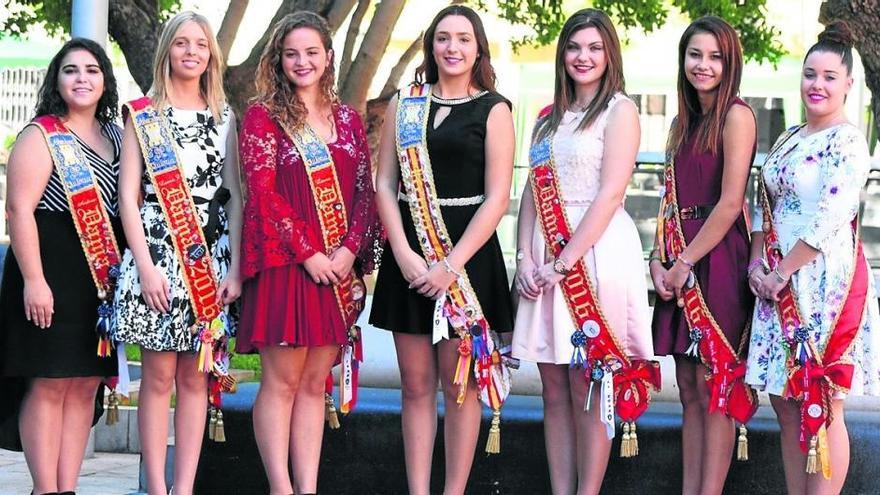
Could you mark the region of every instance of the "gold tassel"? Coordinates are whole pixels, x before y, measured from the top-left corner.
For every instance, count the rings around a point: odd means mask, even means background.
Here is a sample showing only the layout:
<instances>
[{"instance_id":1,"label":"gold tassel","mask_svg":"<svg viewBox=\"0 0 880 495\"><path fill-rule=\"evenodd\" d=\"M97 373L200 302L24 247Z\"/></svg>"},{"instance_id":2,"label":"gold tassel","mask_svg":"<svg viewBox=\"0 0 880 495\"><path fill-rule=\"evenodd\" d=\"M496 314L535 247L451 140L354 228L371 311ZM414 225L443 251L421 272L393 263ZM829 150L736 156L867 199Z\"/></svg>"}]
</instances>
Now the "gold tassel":
<instances>
[{"instance_id":1,"label":"gold tassel","mask_svg":"<svg viewBox=\"0 0 880 495\"><path fill-rule=\"evenodd\" d=\"M737 461L749 461L747 430L745 425L740 425L737 443Z\"/></svg>"},{"instance_id":2,"label":"gold tassel","mask_svg":"<svg viewBox=\"0 0 880 495\"><path fill-rule=\"evenodd\" d=\"M631 429L630 438L631 442L630 446L631 456L633 457L639 455L639 450L638 439L636 431L636 426L635 422L631 422Z\"/></svg>"},{"instance_id":3,"label":"gold tassel","mask_svg":"<svg viewBox=\"0 0 880 495\"><path fill-rule=\"evenodd\" d=\"M215 431L217 419L217 410L212 406L209 411L208 439L213 441L215 438Z\"/></svg>"},{"instance_id":4,"label":"gold tassel","mask_svg":"<svg viewBox=\"0 0 880 495\"><path fill-rule=\"evenodd\" d=\"M830 456L829 447L827 439L827 429L823 424L818 433L817 453L818 461L823 477L827 480L830 480L832 475L830 461Z\"/></svg>"},{"instance_id":5,"label":"gold tassel","mask_svg":"<svg viewBox=\"0 0 880 495\"><path fill-rule=\"evenodd\" d=\"M500 409L494 409L489 432L485 451L489 454L496 454L500 453Z\"/></svg>"},{"instance_id":6,"label":"gold tassel","mask_svg":"<svg viewBox=\"0 0 880 495\"><path fill-rule=\"evenodd\" d=\"M624 458L631 457L630 444L630 428L629 423L625 422L622 425L623 433L621 439L620 452L620 456Z\"/></svg>"},{"instance_id":7,"label":"gold tassel","mask_svg":"<svg viewBox=\"0 0 880 495\"><path fill-rule=\"evenodd\" d=\"M217 408L216 421L214 431L213 440L216 442L226 442L223 414L221 410Z\"/></svg>"},{"instance_id":8,"label":"gold tassel","mask_svg":"<svg viewBox=\"0 0 880 495\"><path fill-rule=\"evenodd\" d=\"M330 394L325 393L325 418L329 425L330 429L339 429L341 425L340 424L335 405L333 398Z\"/></svg>"},{"instance_id":9,"label":"gold tassel","mask_svg":"<svg viewBox=\"0 0 880 495\"><path fill-rule=\"evenodd\" d=\"M119 400L115 390L111 390L108 400L107 414L105 422L109 426L116 425L119 421Z\"/></svg>"},{"instance_id":10,"label":"gold tassel","mask_svg":"<svg viewBox=\"0 0 880 495\"><path fill-rule=\"evenodd\" d=\"M817 440L818 442L817 436L814 435L811 439L808 454L807 456L806 471L809 474L813 474L817 473Z\"/></svg>"}]
</instances>

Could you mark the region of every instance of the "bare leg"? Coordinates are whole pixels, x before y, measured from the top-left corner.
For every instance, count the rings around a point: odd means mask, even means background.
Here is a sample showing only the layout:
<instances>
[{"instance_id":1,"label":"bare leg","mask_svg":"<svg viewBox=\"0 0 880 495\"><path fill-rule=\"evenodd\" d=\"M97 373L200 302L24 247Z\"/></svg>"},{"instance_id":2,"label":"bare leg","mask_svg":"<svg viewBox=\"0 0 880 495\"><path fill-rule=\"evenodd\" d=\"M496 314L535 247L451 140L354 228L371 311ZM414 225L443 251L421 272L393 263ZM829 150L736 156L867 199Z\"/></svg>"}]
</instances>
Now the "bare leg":
<instances>
[{"instance_id":1,"label":"bare leg","mask_svg":"<svg viewBox=\"0 0 880 495\"><path fill-rule=\"evenodd\" d=\"M69 378L70 385L63 399L63 428L61 432L61 453L57 468L58 492L75 491L94 415L94 405L96 393L101 380L99 377Z\"/></svg>"},{"instance_id":2,"label":"bare leg","mask_svg":"<svg viewBox=\"0 0 880 495\"><path fill-rule=\"evenodd\" d=\"M545 363L539 363L538 368L541 376L544 413L544 438L550 474L551 487L553 495L574 495L577 484L576 449L574 419L573 418L568 366Z\"/></svg>"},{"instance_id":3,"label":"bare leg","mask_svg":"<svg viewBox=\"0 0 880 495\"><path fill-rule=\"evenodd\" d=\"M179 353L177 360L176 383L175 436L174 479L173 486L174 495L192 495L203 439L206 421L208 404L208 374L198 370L198 355L191 353Z\"/></svg>"},{"instance_id":4,"label":"bare leg","mask_svg":"<svg viewBox=\"0 0 880 495\"><path fill-rule=\"evenodd\" d=\"M167 491L165 480L165 467L168 433L168 416L170 401L178 361L177 352L160 352L150 351L142 348L142 376L139 394L138 425L142 453L146 474L147 490L150 495L165 495Z\"/></svg>"},{"instance_id":5,"label":"bare leg","mask_svg":"<svg viewBox=\"0 0 880 495\"><path fill-rule=\"evenodd\" d=\"M438 377L436 360L430 336L394 333L394 339L401 378L402 412L402 427L408 487L410 495L428 495L430 491L430 480L434 442L437 426L437 395Z\"/></svg>"},{"instance_id":6,"label":"bare leg","mask_svg":"<svg viewBox=\"0 0 880 495\"><path fill-rule=\"evenodd\" d=\"M680 400L683 406L682 421L682 444L683 480L682 491L683 495L697 495L701 493L701 474L703 470L703 438L705 427L705 409L701 402L698 387L697 364L690 359L682 356L674 355L676 366L676 378L679 389Z\"/></svg>"},{"instance_id":7,"label":"bare leg","mask_svg":"<svg viewBox=\"0 0 880 495\"><path fill-rule=\"evenodd\" d=\"M577 449L578 495L595 495L599 493L602 485L609 458L612 442L608 437L605 426L601 421L600 394L601 387L594 387L590 411L584 411L584 407L588 386L583 369L570 369L569 374L572 414L574 420L577 443Z\"/></svg>"},{"instance_id":8,"label":"bare leg","mask_svg":"<svg viewBox=\"0 0 880 495\"><path fill-rule=\"evenodd\" d=\"M253 418L255 435L258 447L269 482L271 495L287 495L294 492L288 470L288 458L292 412L308 349L304 347L268 346L260 350L263 371L260 387L253 408Z\"/></svg>"},{"instance_id":9,"label":"bare leg","mask_svg":"<svg viewBox=\"0 0 880 495\"><path fill-rule=\"evenodd\" d=\"M705 380L705 376L708 371L704 365L700 364L695 366L696 374L694 378L699 397L700 409L703 415L703 435L701 485L701 495L721 495L723 490L731 462L735 438L735 426L733 420L724 414L716 412L709 414L708 409L711 395Z\"/></svg>"},{"instance_id":10,"label":"bare leg","mask_svg":"<svg viewBox=\"0 0 880 495\"><path fill-rule=\"evenodd\" d=\"M472 465L480 429L481 415L481 405L477 388L472 371L470 370L467 391L462 404L457 404L460 386L452 383L459 355L458 348L460 343L460 339L442 340L437 346L437 352L441 385L443 390L445 413L444 425L445 461L446 466L444 495L459 495L464 493Z\"/></svg>"},{"instance_id":11,"label":"bare leg","mask_svg":"<svg viewBox=\"0 0 880 495\"><path fill-rule=\"evenodd\" d=\"M844 400L832 400L832 406L833 421L827 429L827 440L829 447L831 474L831 480L826 480L821 472L813 475L807 475L807 495L836 495L841 492L848 472L850 457L850 447L848 435L844 419Z\"/></svg>"},{"instance_id":12,"label":"bare leg","mask_svg":"<svg viewBox=\"0 0 880 495\"><path fill-rule=\"evenodd\" d=\"M58 407L59 399L64 397L70 383L70 379L36 378L30 381L29 389L23 401L19 415L19 429L25 457L33 482L34 493L49 493L58 491L57 471L61 449L61 442L63 422L63 408Z\"/></svg>"},{"instance_id":13,"label":"bare leg","mask_svg":"<svg viewBox=\"0 0 880 495\"><path fill-rule=\"evenodd\" d=\"M290 436L290 448L294 479L295 494L317 493L317 482L324 426L325 401L324 396L326 379L339 352L339 346L335 345L308 348L293 409Z\"/></svg>"},{"instance_id":14,"label":"bare leg","mask_svg":"<svg viewBox=\"0 0 880 495\"><path fill-rule=\"evenodd\" d=\"M776 413L781 432L781 448L788 495L802 495L807 493L806 455L801 451L799 442L800 432L800 421L801 417L799 405L796 401L783 399L778 396L770 395L771 403Z\"/></svg>"}]
</instances>

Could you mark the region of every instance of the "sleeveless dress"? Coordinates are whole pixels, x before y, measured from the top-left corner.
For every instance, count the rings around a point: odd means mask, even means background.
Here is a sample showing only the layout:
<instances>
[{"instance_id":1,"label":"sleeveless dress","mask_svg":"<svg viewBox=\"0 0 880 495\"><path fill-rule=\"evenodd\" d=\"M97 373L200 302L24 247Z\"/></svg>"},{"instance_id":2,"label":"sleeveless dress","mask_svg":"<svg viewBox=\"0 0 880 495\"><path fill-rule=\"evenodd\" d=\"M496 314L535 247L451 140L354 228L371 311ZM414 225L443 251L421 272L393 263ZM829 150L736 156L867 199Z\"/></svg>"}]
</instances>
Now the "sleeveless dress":
<instances>
[{"instance_id":1,"label":"sleeveless dress","mask_svg":"<svg viewBox=\"0 0 880 495\"><path fill-rule=\"evenodd\" d=\"M149 177L144 170L143 185L145 196L140 213L150 254L153 262L168 281L171 293L170 312L163 314L151 309L142 298L137 266L130 250L126 250L121 263L121 271L114 301L115 330L112 336L116 341L139 345L150 351L193 351L193 337L188 329L196 322L184 279L166 222ZM212 223L217 228L207 229L212 200L218 201L222 183L221 173L227 151L226 147L231 111L227 106L222 115L222 122L216 122L210 111L187 110L168 107L162 111L170 125L179 158L197 210L199 221L207 239L218 284L226 276L231 260L226 213L222 206L214 208L218 216ZM230 330L234 333L235 321L225 307Z\"/></svg>"},{"instance_id":2,"label":"sleeveless dress","mask_svg":"<svg viewBox=\"0 0 880 495\"><path fill-rule=\"evenodd\" d=\"M39 241L40 256L44 276L53 294L54 310L51 327L43 330L26 319L23 298L24 283L19 265L12 246L7 252L0 289L0 407L0 447L18 449L18 411L30 378L60 378L102 376L115 376L117 371L117 357L99 358L96 352L98 342L96 332L98 299L95 285L68 206L63 185L54 166L49 181L34 213ZM103 127L103 133L113 144L113 160L109 163L77 137L96 179L102 200L110 216L120 249L126 246L118 216L117 199L117 182L121 144L121 130L113 124Z\"/></svg>"},{"instance_id":3,"label":"sleeveless dress","mask_svg":"<svg viewBox=\"0 0 880 495\"><path fill-rule=\"evenodd\" d=\"M510 106L509 101L498 93L488 92L473 100L452 105L431 100L428 118L427 142L438 198L463 198L485 194L485 147L487 118L492 108L501 101ZM386 242L376 283L369 322L378 328L410 334L431 335L435 301L409 288L394 257L390 245ZM491 329L500 332L510 332L513 328L513 314L505 265L497 234L493 234L464 266ZM441 206L440 210L453 244L457 243L480 205ZM410 248L421 255L421 249L416 234L408 203L402 200L398 202L404 229ZM449 114L435 129L434 122L436 112L442 105L451 109ZM450 327L450 336L456 336Z\"/></svg>"},{"instance_id":4,"label":"sleeveless dress","mask_svg":"<svg viewBox=\"0 0 880 495\"><path fill-rule=\"evenodd\" d=\"M236 347L238 353L248 353L268 345L317 346L346 344L348 334L332 287L315 283L304 268L303 261L324 248L321 227L304 163L292 141L261 104L248 109L243 121L240 142L242 167L246 181L248 201L245 206L242 246L243 274L242 310ZM356 111L347 105L340 105L333 111L338 139L328 144L345 204L349 226L342 244L357 256L354 270L361 273L372 268L374 243L379 231L373 199L374 193L371 177L370 152L362 122Z\"/></svg>"},{"instance_id":5,"label":"sleeveless dress","mask_svg":"<svg viewBox=\"0 0 880 495\"><path fill-rule=\"evenodd\" d=\"M853 234L850 222L859 213L861 189L865 186L870 168L870 157L864 135L852 124L841 124L805 137L799 132L790 138L777 152L768 157L762 171L773 212L773 220L782 253L786 253L800 240L820 251L817 257L792 274L790 284L809 332L809 337L818 350L822 352L842 301L848 293L854 262ZM787 353L775 302L758 299L752 320L752 329L745 382L772 395L782 395L788 378L786 364ZM851 390L853 394L880 395L880 314L873 276L869 274L867 297L859 330L847 357L855 364ZM752 231L761 231L763 223L762 209L759 203L753 218Z\"/></svg>"},{"instance_id":6,"label":"sleeveless dress","mask_svg":"<svg viewBox=\"0 0 880 495\"><path fill-rule=\"evenodd\" d=\"M693 269L709 309L728 341L736 351L739 347L742 335L749 321L754 303L754 297L748 286L747 268L750 254L748 229L744 215L740 215L722 239L708 254L698 261ZM675 157L676 191L680 208L715 205L720 200L724 163L723 147L719 147L716 155L695 149L696 137L692 134ZM663 301L658 297L655 302L653 322L654 347L657 355L684 354L690 344L689 329L682 309L678 307L675 300ZM706 218L681 220L682 228L686 242L690 243L705 223ZM745 102L738 98L732 104L748 106ZM753 147L752 160L756 151Z\"/></svg>"},{"instance_id":7,"label":"sleeveless dress","mask_svg":"<svg viewBox=\"0 0 880 495\"><path fill-rule=\"evenodd\" d=\"M641 244L635 224L621 203L605 230L592 248L587 251L583 259L609 325L628 356L636 358L650 358L654 355L649 332L649 311ZM625 95L618 93L612 98L607 107L588 128L582 131L576 130L584 113L566 112L553 138L554 157L567 216L572 229L576 229L598 192L603 161L606 123L611 109L618 104L632 104ZM569 364L574 350L570 340L575 327L560 285L556 284L533 301L523 298L519 299L512 345L512 356L523 360L541 363ZM536 219L531 242L532 260L537 267L543 265L547 251L540 220Z\"/></svg>"}]
</instances>

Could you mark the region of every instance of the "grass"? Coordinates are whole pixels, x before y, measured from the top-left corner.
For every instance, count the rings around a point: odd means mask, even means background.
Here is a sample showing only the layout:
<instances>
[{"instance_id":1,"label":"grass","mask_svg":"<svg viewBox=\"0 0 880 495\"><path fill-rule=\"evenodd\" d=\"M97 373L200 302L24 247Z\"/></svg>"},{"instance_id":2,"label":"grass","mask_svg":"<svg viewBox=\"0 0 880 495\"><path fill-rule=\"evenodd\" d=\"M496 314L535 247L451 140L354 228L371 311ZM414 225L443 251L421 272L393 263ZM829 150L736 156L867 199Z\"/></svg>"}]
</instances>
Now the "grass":
<instances>
[{"instance_id":1,"label":"grass","mask_svg":"<svg viewBox=\"0 0 880 495\"><path fill-rule=\"evenodd\" d=\"M233 354L230 361L230 368L237 369L251 370L255 372L255 379L259 379L261 375L261 364L259 355L255 354ZM128 345L126 348L126 356L128 361L141 362L141 351L140 346ZM230 350L235 348L235 339L231 338L229 345Z\"/></svg>"}]
</instances>

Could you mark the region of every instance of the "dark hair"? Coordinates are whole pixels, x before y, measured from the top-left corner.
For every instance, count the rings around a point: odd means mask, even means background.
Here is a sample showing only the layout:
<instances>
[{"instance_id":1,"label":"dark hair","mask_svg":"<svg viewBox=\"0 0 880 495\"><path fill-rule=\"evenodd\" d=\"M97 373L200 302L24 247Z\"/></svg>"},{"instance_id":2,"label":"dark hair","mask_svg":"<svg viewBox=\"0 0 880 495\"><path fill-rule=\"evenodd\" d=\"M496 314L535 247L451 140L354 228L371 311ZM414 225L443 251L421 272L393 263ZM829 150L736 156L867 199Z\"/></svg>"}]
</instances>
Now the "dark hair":
<instances>
[{"instance_id":1,"label":"dark hair","mask_svg":"<svg viewBox=\"0 0 880 495\"><path fill-rule=\"evenodd\" d=\"M94 56L103 75L104 81L104 90L97 104L95 117L103 127L110 124L118 117L118 97L116 81L110 61L103 48L94 41L84 38L73 38L64 44L51 60L45 77L39 91L35 112L35 116L50 115L62 116L68 114L68 107L58 91L58 78L62 61L67 54L76 50L85 50Z\"/></svg>"},{"instance_id":2,"label":"dark hair","mask_svg":"<svg viewBox=\"0 0 880 495\"><path fill-rule=\"evenodd\" d=\"M838 54L841 58L842 63L847 67L847 74L851 74L853 67L853 38L851 32L847 23L843 21L836 21L827 25L824 31L818 35L818 41L810 47L805 56L804 61L814 52L828 52Z\"/></svg>"},{"instance_id":3,"label":"dark hair","mask_svg":"<svg viewBox=\"0 0 880 495\"><path fill-rule=\"evenodd\" d=\"M556 47L554 98L551 112L538 126L535 135L536 142L557 129L566 110L575 102L576 96L574 82L567 72L565 66L565 50L573 35L582 30L592 27L598 31L603 41L607 62L605 70L599 82L599 90L589 105L584 116L578 126L579 131L585 129L599 117L615 94L625 92L625 82L620 42L612 21L604 11L588 8L574 13L565 23L560 33Z\"/></svg>"},{"instance_id":4,"label":"dark hair","mask_svg":"<svg viewBox=\"0 0 880 495\"><path fill-rule=\"evenodd\" d=\"M704 16L695 20L687 27L680 40L678 58L679 65L677 86L678 96L678 114L672 126L667 150L673 153L677 152L687 139L691 132L696 132L696 149L716 154L721 145L724 122L731 104L739 92L743 67L742 47L737 33L727 22L717 16ZM686 78L685 59L687 47L691 37L701 33L712 34L717 41L721 54L724 69L715 100L704 116L696 90Z\"/></svg>"},{"instance_id":5,"label":"dark hair","mask_svg":"<svg viewBox=\"0 0 880 495\"><path fill-rule=\"evenodd\" d=\"M477 58L472 69L471 84L482 90L495 91L496 75L492 66L488 40L481 20L477 13L469 7L458 5L452 5L441 10L435 17L423 37L423 60L415 72L415 83L419 84L426 83L433 84L437 82L439 78L438 67L433 54L433 41L437 26L443 18L453 15L462 16L468 19L473 28L478 48Z\"/></svg>"}]
</instances>

